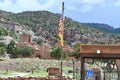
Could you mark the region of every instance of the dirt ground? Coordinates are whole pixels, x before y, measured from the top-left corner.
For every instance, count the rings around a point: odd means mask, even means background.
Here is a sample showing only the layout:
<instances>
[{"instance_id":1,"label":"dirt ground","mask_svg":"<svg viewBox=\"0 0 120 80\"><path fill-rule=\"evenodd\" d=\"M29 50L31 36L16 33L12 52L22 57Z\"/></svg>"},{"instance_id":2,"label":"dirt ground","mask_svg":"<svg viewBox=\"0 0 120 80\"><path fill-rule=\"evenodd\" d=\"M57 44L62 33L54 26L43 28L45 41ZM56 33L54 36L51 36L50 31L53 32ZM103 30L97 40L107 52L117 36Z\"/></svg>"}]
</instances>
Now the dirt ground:
<instances>
[{"instance_id":1,"label":"dirt ground","mask_svg":"<svg viewBox=\"0 0 120 80\"><path fill-rule=\"evenodd\" d=\"M4 61L0 61L0 69L4 69L7 70L5 69L16 71L23 71L21 72L26 71L28 71L35 68L36 69L38 69L43 68L41 69L45 68L54 67L58 67L59 69L61 61L59 60L44 60L37 58L18 58L16 59L8 59ZM68 68L72 68L73 64L73 62L71 61L63 61L63 67L66 68L64 67ZM75 64L76 67L80 67L80 62L76 61Z\"/></svg>"}]
</instances>

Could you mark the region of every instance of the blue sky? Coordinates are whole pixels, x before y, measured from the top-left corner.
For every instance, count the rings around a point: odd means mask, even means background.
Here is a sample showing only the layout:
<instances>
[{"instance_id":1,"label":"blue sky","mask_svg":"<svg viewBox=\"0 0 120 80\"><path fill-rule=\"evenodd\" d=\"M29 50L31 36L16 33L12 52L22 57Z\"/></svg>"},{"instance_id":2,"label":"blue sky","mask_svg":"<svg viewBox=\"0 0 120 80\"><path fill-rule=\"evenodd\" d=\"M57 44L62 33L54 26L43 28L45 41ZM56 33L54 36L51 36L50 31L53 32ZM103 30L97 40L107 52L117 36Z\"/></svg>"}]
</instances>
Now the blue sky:
<instances>
[{"instance_id":1,"label":"blue sky","mask_svg":"<svg viewBox=\"0 0 120 80\"><path fill-rule=\"evenodd\" d=\"M16 13L24 11L34 11L43 10L50 11L56 13L60 13L61 15L61 3L64 1L65 5L65 12L64 10L65 16L72 18L74 20L75 20L79 22L94 23L102 23L109 24L109 25L114 27L116 28L120 28L120 0L4 0L0 0L0 9L6 11L8 11Z\"/></svg>"}]
</instances>

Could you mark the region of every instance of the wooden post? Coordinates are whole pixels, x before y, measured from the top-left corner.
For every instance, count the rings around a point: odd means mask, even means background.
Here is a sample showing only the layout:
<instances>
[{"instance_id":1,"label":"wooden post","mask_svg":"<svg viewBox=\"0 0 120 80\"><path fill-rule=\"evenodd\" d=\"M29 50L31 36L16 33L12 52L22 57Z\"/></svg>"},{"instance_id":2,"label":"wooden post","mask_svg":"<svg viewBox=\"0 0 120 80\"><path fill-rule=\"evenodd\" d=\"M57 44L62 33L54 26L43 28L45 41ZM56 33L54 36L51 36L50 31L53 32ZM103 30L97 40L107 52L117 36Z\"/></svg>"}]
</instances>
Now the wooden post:
<instances>
[{"instance_id":1,"label":"wooden post","mask_svg":"<svg viewBox=\"0 0 120 80\"><path fill-rule=\"evenodd\" d=\"M75 79L75 64L73 59L72 58L73 66L73 79Z\"/></svg>"},{"instance_id":2,"label":"wooden post","mask_svg":"<svg viewBox=\"0 0 120 80\"><path fill-rule=\"evenodd\" d=\"M60 79L62 80L62 67L63 63L62 65L62 59L61 61L61 70Z\"/></svg>"},{"instance_id":3,"label":"wooden post","mask_svg":"<svg viewBox=\"0 0 120 80\"><path fill-rule=\"evenodd\" d=\"M81 76L81 79L79 80L85 80L84 76L85 74L84 73L85 69L84 68L84 57L81 57L81 72L80 70L81 74L80 72Z\"/></svg>"}]
</instances>

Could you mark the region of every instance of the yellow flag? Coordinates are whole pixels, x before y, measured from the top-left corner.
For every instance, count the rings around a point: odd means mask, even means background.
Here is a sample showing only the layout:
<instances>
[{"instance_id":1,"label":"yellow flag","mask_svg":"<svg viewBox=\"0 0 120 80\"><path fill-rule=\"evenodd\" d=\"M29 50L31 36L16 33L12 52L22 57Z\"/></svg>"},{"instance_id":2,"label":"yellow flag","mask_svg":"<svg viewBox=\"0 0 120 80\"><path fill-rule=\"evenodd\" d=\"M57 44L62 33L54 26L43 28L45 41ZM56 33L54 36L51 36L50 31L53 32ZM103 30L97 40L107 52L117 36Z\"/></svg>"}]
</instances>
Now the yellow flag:
<instances>
[{"instance_id":1,"label":"yellow flag","mask_svg":"<svg viewBox=\"0 0 120 80\"><path fill-rule=\"evenodd\" d=\"M60 38L60 43L63 48L64 44L64 18L63 15L60 19L58 29L58 35Z\"/></svg>"}]
</instances>

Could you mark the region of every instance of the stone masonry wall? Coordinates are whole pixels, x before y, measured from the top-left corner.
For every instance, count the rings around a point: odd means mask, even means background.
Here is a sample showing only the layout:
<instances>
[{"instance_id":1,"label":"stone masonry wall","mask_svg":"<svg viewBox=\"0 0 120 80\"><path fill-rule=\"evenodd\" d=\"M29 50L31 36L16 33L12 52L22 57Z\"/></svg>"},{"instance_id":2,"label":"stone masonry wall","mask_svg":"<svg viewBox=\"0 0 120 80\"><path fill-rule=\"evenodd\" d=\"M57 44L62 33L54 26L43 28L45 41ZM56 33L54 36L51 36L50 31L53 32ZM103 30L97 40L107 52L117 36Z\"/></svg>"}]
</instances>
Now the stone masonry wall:
<instances>
[{"instance_id":1,"label":"stone masonry wall","mask_svg":"<svg viewBox=\"0 0 120 80\"><path fill-rule=\"evenodd\" d=\"M72 78L63 76L62 78L55 76L42 77L23 77L17 76L19 77L15 77L11 78L13 77L5 78L0 78L0 80L72 80Z\"/></svg>"}]
</instances>

